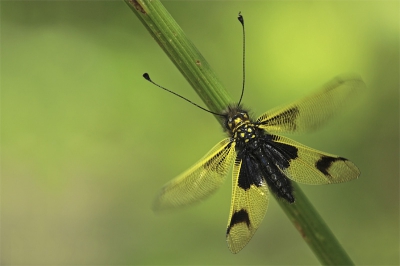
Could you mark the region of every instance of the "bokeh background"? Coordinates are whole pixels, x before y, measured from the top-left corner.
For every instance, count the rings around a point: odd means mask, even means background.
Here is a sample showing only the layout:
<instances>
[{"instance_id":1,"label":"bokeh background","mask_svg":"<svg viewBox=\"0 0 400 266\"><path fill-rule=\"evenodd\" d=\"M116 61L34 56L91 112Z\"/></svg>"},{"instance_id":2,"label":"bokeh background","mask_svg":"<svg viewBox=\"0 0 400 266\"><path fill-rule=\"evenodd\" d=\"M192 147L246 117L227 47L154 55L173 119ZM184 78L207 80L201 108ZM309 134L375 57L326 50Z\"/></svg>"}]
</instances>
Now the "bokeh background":
<instances>
[{"instance_id":1,"label":"bokeh background","mask_svg":"<svg viewBox=\"0 0 400 266\"><path fill-rule=\"evenodd\" d=\"M275 201L271 201L265 220L247 247L237 255L230 254L225 242L225 231L230 202L231 189L230 176L222 188L210 198L192 207L160 215L151 210L152 201L162 185L190 166L208 151L224 134L214 117L151 85L142 78L142 73L149 72L156 81L200 104L200 99L123 1L1 1L1 264L225 264L302 265L319 263ZM241 85L241 28L236 18L240 10L246 19L247 45L247 80L244 102L257 116L271 108L314 92L319 86L340 73L357 72L364 78L367 88L357 98L349 99L349 107L318 132L293 138L315 148L349 158L358 165L363 175L357 180L346 184L327 186L301 186L356 264L361 265L397 265L399 261L399 1L219 1L164 1L165 6L213 67L234 99L239 98Z\"/></svg>"}]
</instances>

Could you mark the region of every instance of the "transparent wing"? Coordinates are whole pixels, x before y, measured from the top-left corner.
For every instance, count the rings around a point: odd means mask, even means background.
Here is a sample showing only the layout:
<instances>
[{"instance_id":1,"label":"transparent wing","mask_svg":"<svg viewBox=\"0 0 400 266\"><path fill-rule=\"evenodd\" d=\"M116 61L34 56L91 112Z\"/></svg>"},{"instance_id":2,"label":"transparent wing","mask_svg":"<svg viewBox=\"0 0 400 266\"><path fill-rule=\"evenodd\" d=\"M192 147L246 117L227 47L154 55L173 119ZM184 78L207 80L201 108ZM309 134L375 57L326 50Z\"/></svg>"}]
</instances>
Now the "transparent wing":
<instances>
[{"instance_id":1,"label":"transparent wing","mask_svg":"<svg viewBox=\"0 0 400 266\"><path fill-rule=\"evenodd\" d=\"M256 231L263 219L267 211L269 196L269 191L266 183L263 181L257 184L251 181L252 179L251 174L258 165L250 165L244 160L236 159L233 171L233 189L230 212L227 229L227 244L232 253L237 253L246 246Z\"/></svg>"},{"instance_id":2,"label":"transparent wing","mask_svg":"<svg viewBox=\"0 0 400 266\"><path fill-rule=\"evenodd\" d=\"M197 201L203 199L213 193L223 182L235 157L235 143L228 138L226 138L213 147L203 158L188 170L165 185L161 191L154 204L154 209L158 210L172 208L187 205Z\"/></svg>"},{"instance_id":3,"label":"transparent wing","mask_svg":"<svg viewBox=\"0 0 400 266\"><path fill-rule=\"evenodd\" d=\"M312 185L327 184L346 182L355 179L357 179L360 174L359 169L350 161L345 158L319 151L306 146L285 137L275 135L273 139L274 143L283 144L276 147L288 154L290 153L290 158L294 158L288 161L289 167L285 169L281 169L290 179L300 183Z\"/></svg>"},{"instance_id":4,"label":"transparent wing","mask_svg":"<svg viewBox=\"0 0 400 266\"><path fill-rule=\"evenodd\" d=\"M289 133L309 131L316 129L331 117L336 112L340 110L343 106L345 101L354 93L365 87L365 84L360 77L353 76L351 77L337 77L323 86L321 91L315 94L283 107L279 107L265 113L258 118L257 121L263 129L270 133Z\"/></svg>"}]
</instances>

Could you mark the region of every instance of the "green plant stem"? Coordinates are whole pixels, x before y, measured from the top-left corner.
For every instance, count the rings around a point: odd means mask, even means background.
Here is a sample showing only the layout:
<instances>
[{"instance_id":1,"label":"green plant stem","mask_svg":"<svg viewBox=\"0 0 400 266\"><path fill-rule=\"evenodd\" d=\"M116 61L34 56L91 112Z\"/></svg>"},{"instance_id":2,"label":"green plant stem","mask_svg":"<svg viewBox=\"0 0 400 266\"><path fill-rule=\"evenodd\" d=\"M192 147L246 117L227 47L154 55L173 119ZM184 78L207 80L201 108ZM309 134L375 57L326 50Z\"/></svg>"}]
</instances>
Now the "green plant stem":
<instances>
[{"instance_id":1,"label":"green plant stem","mask_svg":"<svg viewBox=\"0 0 400 266\"><path fill-rule=\"evenodd\" d=\"M210 110L216 112L221 112L226 106L232 102L228 94L207 62L190 40L186 36L182 30L161 3L157 0L124 0L176 66L192 86ZM277 200L280 205L301 235L323 265L354 265L352 261L341 246L325 223L303 193L297 184L293 184L296 201L293 205L277 198ZM221 118L216 116L220 122L222 124Z\"/></svg>"},{"instance_id":2,"label":"green plant stem","mask_svg":"<svg viewBox=\"0 0 400 266\"><path fill-rule=\"evenodd\" d=\"M231 99L209 64L193 44L186 36L183 31L160 2L161 1L147 1L125 0L128 5L134 12L152 36L191 85L207 106L212 111L219 113L226 108L227 104L231 103ZM220 121L222 117L216 116Z\"/></svg>"}]
</instances>

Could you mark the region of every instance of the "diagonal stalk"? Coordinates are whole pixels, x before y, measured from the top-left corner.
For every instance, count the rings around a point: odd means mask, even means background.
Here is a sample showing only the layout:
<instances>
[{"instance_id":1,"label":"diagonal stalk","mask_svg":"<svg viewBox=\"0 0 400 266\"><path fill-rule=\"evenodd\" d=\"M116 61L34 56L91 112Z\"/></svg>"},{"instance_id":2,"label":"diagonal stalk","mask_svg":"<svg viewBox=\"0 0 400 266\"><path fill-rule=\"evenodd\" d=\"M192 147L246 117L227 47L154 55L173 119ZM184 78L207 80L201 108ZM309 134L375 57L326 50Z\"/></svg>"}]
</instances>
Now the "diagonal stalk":
<instances>
[{"instance_id":1,"label":"diagonal stalk","mask_svg":"<svg viewBox=\"0 0 400 266\"><path fill-rule=\"evenodd\" d=\"M225 109L228 104L232 103L231 99L226 91L205 59L193 44L186 36L183 31L164 7L159 0L124 0L131 9L137 16L152 36L169 57L198 94L210 110L218 113ZM277 201L290 219L303 238L323 265L354 265L354 264L318 213L302 192L300 188L297 184L293 183L294 193L296 200L296 204L290 204L279 199ZM222 121L220 117L216 117L222 125Z\"/></svg>"}]
</instances>

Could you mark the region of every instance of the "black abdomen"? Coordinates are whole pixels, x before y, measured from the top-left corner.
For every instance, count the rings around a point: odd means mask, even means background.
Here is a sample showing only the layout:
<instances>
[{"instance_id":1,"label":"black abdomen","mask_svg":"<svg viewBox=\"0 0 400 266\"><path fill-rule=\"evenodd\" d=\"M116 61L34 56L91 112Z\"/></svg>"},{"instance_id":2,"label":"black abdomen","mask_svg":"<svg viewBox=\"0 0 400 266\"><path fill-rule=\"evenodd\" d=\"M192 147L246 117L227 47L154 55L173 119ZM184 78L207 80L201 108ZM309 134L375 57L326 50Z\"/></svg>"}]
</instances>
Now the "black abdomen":
<instances>
[{"instance_id":1,"label":"black abdomen","mask_svg":"<svg viewBox=\"0 0 400 266\"><path fill-rule=\"evenodd\" d=\"M282 171L290 166L290 160L297 158L297 149L294 147L272 141L274 136L266 134L263 132L258 132L257 137L246 143L241 143L237 146L238 154L238 159L243 161L239 177L239 186L246 190L253 184L257 186L261 186L263 182L266 182L271 191L279 197L284 199L291 203L295 201L293 194L293 190L291 182Z\"/></svg>"}]
</instances>

